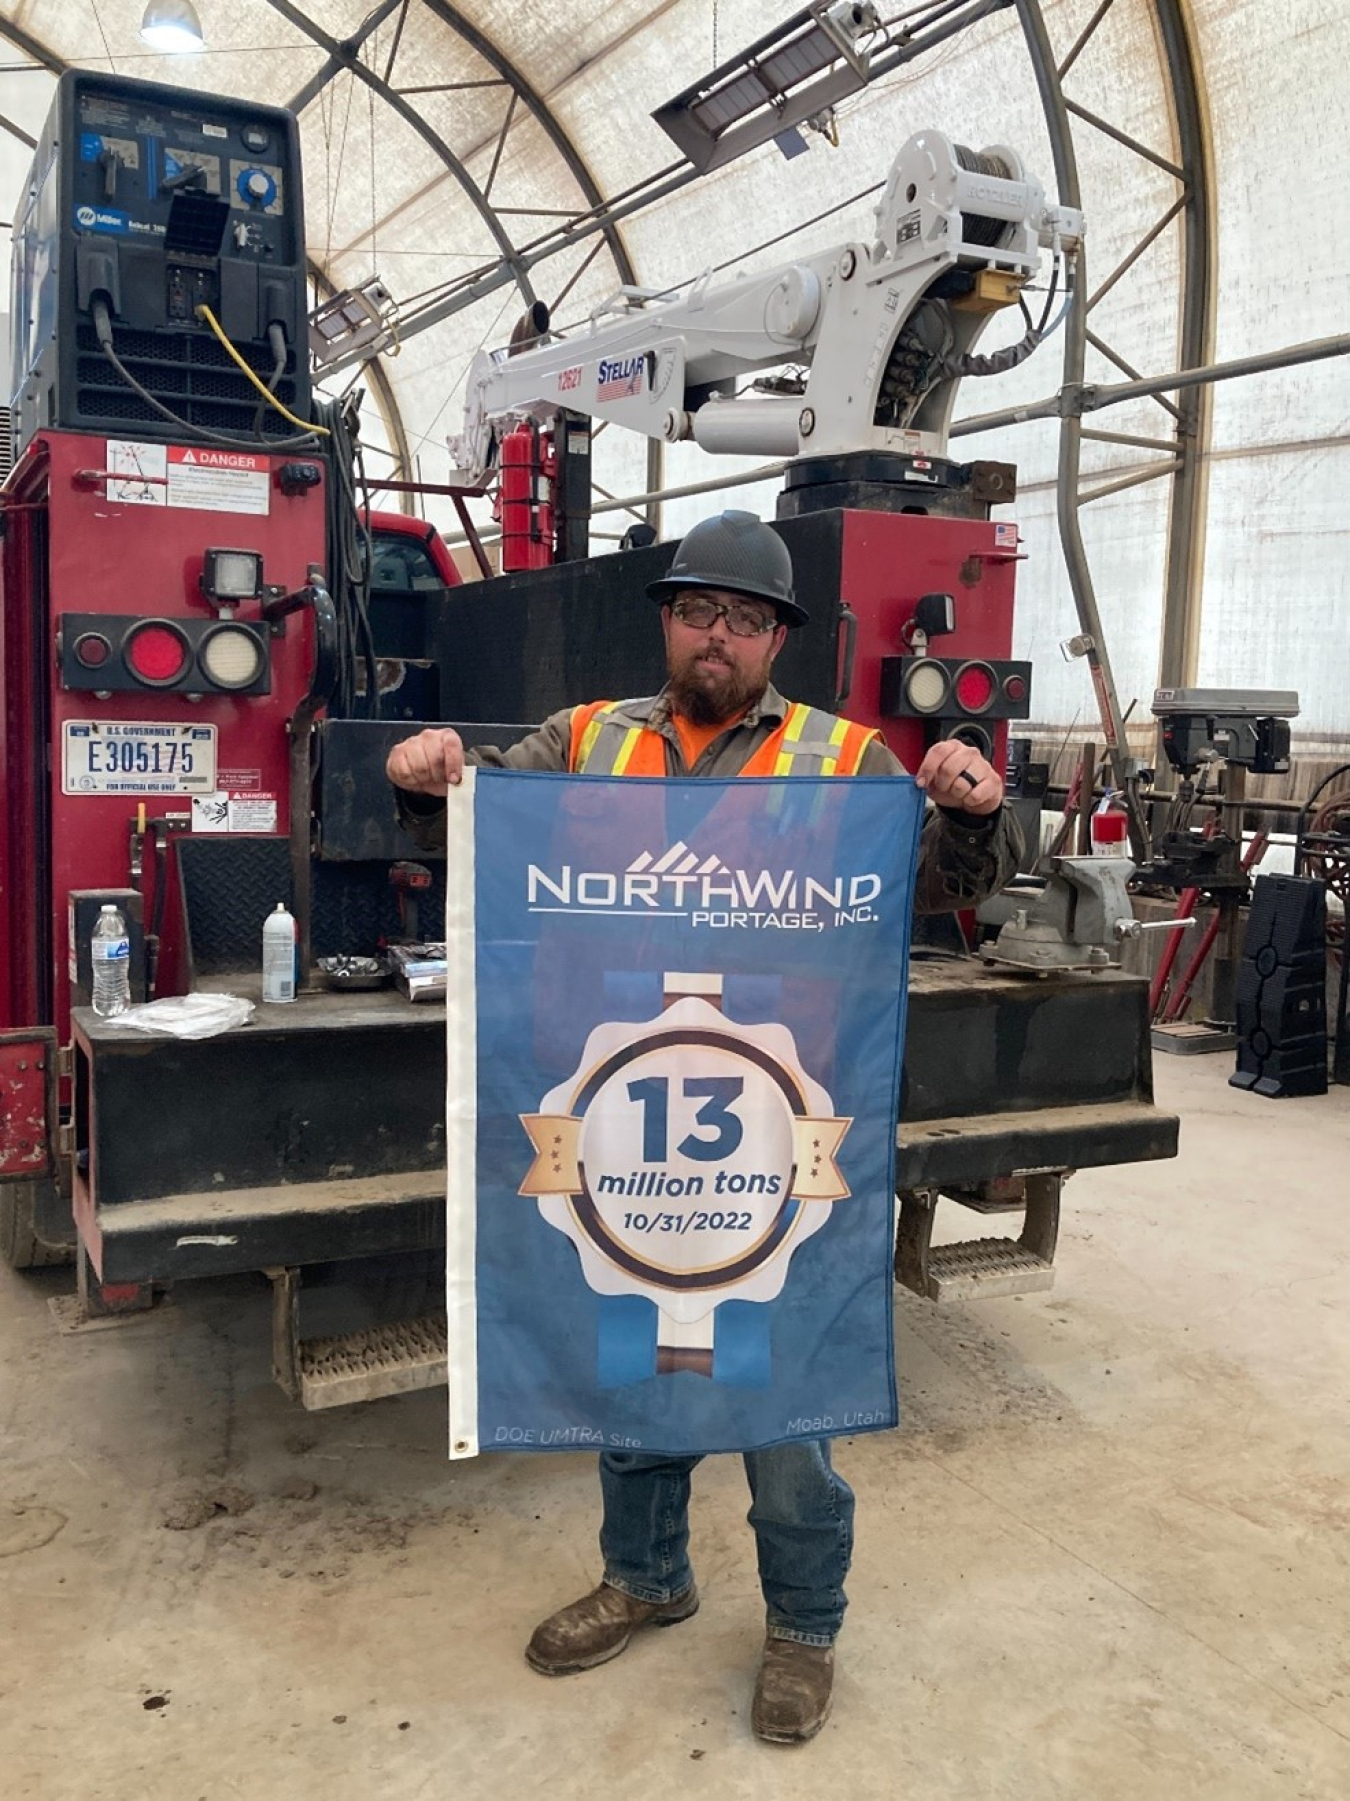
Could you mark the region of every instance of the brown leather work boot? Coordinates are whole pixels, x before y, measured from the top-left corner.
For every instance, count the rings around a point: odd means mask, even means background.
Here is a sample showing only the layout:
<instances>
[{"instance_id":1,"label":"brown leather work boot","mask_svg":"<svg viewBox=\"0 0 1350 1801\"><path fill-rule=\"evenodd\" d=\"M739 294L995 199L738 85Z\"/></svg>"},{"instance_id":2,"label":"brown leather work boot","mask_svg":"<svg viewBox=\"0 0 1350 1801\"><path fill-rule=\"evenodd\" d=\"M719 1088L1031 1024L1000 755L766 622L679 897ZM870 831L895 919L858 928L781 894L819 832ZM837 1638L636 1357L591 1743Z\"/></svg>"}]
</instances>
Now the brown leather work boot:
<instances>
[{"instance_id":1,"label":"brown leather work boot","mask_svg":"<svg viewBox=\"0 0 1350 1801\"><path fill-rule=\"evenodd\" d=\"M767 1637L752 1710L752 1724L755 1735L766 1742L789 1744L804 1743L816 1735L829 1717L834 1667L834 1646L816 1646L771 1636Z\"/></svg>"},{"instance_id":2,"label":"brown leather work boot","mask_svg":"<svg viewBox=\"0 0 1350 1801\"><path fill-rule=\"evenodd\" d=\"M688 1619L697 1611L699 1600L695 1585L664 1603L644 1602L602 1582L594 1591L550 1616L535 1630L524 1655L535 1670L552 1677L591 1669L619 1655L626 1648L635 1629L648 1623L665 1627Z\"/></svg>"}]
</instances>

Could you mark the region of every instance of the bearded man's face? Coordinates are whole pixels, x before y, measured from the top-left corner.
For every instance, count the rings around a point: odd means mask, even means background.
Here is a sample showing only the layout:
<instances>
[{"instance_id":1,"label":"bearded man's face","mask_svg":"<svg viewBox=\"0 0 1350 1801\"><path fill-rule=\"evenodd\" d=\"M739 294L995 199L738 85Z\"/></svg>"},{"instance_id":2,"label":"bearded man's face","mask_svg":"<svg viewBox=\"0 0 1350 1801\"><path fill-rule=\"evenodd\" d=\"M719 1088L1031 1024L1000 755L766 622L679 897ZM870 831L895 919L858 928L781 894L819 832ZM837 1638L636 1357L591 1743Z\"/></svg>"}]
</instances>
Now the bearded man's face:
<instances>
[{"instance_id":1,"label":"bearded man's face","mask_svg":"<svg viewBox=\"0 0 1350 1801\"><path fill-rule=\"evenodd\" d=\"M734 635L720 615L709 627L694 627L679 619L668 604L662 610L670 694L675 711L697 725L716 725L737 718L761 698L768 684L771 667L787 631L781 624L751 637ZM689 589L680 599L706 598L727 604L755 608L766 622L777 619L772 605L726 591L711 589Z\"/></svg>"}]
</instances>

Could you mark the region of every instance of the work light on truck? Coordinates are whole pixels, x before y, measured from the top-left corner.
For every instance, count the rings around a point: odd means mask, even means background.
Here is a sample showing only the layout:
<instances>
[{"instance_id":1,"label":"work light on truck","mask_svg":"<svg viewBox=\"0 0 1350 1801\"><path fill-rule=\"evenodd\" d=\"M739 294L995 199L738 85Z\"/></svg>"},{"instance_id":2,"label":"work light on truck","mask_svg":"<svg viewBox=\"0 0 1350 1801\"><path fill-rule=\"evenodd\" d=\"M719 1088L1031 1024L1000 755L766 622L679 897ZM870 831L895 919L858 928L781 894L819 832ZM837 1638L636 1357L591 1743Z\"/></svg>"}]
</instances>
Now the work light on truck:
<instances>
[{"instance_id":1,"label":"work light on truck","mask_svg":"<svg viewBox=\"0 0 1350 1801\"><path fill-rule=\"evenodd\" d=\"M262 593L263 581L262 557L257 551L222 548L209 548L204 551L203 568L200 580L201 592L214 606L229 607L238 601L257 598Z\"/></svg>"}]
</instances>

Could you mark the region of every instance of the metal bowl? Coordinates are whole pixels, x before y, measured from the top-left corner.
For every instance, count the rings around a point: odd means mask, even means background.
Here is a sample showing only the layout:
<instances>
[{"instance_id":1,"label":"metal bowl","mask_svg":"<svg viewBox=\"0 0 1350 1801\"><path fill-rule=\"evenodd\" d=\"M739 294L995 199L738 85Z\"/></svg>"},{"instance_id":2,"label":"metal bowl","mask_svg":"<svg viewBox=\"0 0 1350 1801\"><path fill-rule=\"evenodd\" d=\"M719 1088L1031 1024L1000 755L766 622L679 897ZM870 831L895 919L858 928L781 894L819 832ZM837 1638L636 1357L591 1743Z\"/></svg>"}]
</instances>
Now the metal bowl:
<instances>
[{"instance_id":1,"label":"metal bowl","mask_svg":"<svg viewBox=\"0 0 1350 1801\"><path fill-rule=\"evenodd\" d=\"M390 981L393 972L386 957L344 956L317 958L316 966L328 987L338 991L357 991L378 989Z\"/></svg>"}]
</instances>

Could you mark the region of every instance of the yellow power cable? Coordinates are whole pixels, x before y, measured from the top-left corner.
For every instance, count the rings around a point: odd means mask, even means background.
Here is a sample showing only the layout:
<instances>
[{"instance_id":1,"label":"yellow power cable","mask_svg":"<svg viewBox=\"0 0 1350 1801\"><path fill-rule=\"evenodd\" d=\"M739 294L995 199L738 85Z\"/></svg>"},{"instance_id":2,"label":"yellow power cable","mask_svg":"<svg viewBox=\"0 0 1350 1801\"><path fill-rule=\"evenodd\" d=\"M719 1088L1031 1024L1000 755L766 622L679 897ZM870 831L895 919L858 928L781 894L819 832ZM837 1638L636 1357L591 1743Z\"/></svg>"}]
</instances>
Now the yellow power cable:
<instances>
[{"instance_id":1,"label":"yellow power cable","mask_svg":"<svg viewBox=\"0 0 1350 1801\"><path fill-rule=\"evenodd\" d=\"M305 431L320 436L332 436L328 428L300 419L286 408L265 385L229 339L209 306L200 303L195 309L198 317L204 320L227 352L267 403L290 423Z\"/></svg>"}]
</instances>

